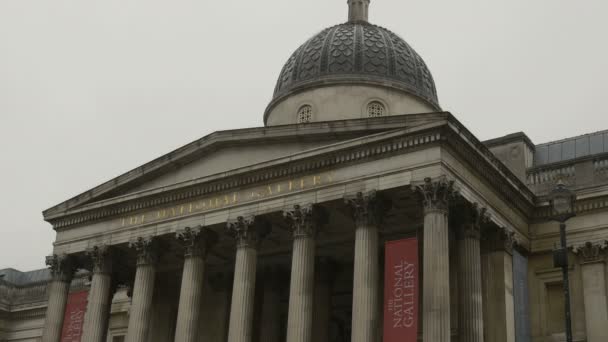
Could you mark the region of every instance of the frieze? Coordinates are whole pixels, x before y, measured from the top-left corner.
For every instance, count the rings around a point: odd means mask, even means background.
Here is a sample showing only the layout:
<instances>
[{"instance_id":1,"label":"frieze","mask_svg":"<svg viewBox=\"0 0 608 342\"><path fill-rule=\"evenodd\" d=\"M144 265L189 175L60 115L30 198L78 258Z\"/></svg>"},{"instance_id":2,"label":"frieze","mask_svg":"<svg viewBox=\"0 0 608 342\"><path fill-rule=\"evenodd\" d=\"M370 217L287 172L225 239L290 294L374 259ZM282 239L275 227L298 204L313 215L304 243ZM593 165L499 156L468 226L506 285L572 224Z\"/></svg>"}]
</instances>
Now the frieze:
<instances>
[{"instance_id":1,"label":"frieze","mask_svg":"<svg viewBox=\"0 0 608 342\"><path fill-rule=\"evenodd\" d=\"M151 219L159 221L170 218L189 215L190 203L193 208L192 214L223 208L258 199L270 198L276 195L272 189L278 182L273 182L274 179L291 179L296 185L298 179L314 177L309 175L320 169L335 168L342 165L376 159L382 155L397 153L444 141L450 141L446 145L455 148L464 158L480 168L481 175L491 181L497 189L507 197L513 199L515 205L527 215L531 213L534 195L469 132L454 119L450 117L450 124L457 126L458 134L448 130L436 130L374 142L338 151L334 151L301 160L267 168L246 174L238 174L218 180L209 181L184 188L101 207L83 208L81 212L49 220L56 229L102 220L108 217L122 215L119 224L128 227L149 223ZM254 196L234 190L261 183L266 183L267 185L255 187ZM484 157L471 152L471 146L464 143L459 135L463 135L479 149ZM496 182L496 177L500 172L508 178L503 182ZM133 215L128 213L146 211L143 222L141 214ZM177 202L187 203L185 206L172 204ZM206 201L205 208L200 200ZM272 196L268 190L268 186L273 192ZM234 202L236 192L238 203ZM160 211L156 208L166 206ZM153 215L160 216L156 220ZM499 170L491 167L488 162ZM513 185L520 191L514 190Z\"/></svg>"},{"instance_id":2,"label":"frieze","mask_svg":"<svg viewBox=\"0 0 608 342\"><path fill-rule=\"evenodd\" d=\"M303 178L315 176L300 176L301 174L312 173L317 170L376 158L380 155L417 148L424 145L436 143L442 139L442 135L436 131L413 135L374 143L324 155L309 159L259 171L251 174L236 176L212 183L206 183L183 190L178 193L165 193L157 196L133 200L123 204L97 208L57 219L50 220L55 229L76 225L99 220L110 217L196 198L202 198L208 205L210 199L213 207L205 210L221 209L238 203L227 203L230 199L234 200L234 191L228 191L232 189L267 182L277 178L291 177L292 184L297 187L299 181ZM161 216L167 216L156 221L168 218L188 215L189 204L182 209L181 205L169 205L165 207L166 213L160 212ZM141 225L141 215L126 215L120 218L120 226L125 218L125 227ZM262 196L265 190L269 195L268 187L276 186L275 182L259 187L251 200L267 198L271 196ZM158 215L158 209L150 210L147 214ZM194 204L198 202L200 210L202 203L197 200L193 200ZM243 197L236 196L238 200L242 202ZM221 193L211 196L205 196L213 193ZM144 220L148 218L155 216L145 216ZM201 210L196 213L205 212Z\"/></svg>"},{"instance_id":3,"label":"frieze","mask_svg":"<svg viewBox=\"0 0 608 342\"><path fill-rule=\"evenodd\" d=\"M162 221L169 219L207 212L212 210L225 208L235 205L247 203L262 199L270 198L287 194L298 191L313 189L320 186L333 183L333 173L329 172L300 178L296 179L292 179L248 189L203 198L193 201L154 210L135 215L120 218L120 227L129 227Z\"/></svg>"}]
</instances>

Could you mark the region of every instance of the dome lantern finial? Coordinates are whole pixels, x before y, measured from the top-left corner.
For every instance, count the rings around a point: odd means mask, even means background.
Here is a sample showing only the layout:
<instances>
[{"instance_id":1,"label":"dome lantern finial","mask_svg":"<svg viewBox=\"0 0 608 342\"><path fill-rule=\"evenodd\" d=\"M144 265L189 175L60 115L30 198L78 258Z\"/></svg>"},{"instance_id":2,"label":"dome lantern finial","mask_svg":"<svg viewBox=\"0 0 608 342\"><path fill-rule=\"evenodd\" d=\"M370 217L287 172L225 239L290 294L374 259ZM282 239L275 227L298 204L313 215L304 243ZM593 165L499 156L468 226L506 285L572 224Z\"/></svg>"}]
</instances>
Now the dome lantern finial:
<instances>
[{"instance_id":1,"label":"dome lantern finial","mask_svg":"<svg viewBox=\"0 0 608 342\"><path fill-rule=\"evenodd\" d=\"M349 12L349 22L368 22L368 9L370 0L348 0Z\"/></svg>"}]
</instances>

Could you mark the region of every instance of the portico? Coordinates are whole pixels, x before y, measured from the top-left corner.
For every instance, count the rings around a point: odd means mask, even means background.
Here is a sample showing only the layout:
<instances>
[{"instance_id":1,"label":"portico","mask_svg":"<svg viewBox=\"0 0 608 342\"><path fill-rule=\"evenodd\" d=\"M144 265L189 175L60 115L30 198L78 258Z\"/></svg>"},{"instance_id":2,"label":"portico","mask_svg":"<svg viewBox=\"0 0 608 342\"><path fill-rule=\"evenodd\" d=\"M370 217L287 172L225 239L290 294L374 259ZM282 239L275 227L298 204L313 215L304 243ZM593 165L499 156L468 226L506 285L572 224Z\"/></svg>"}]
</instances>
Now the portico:
<instances>
[{"instance_id":1,"label":"portico","mask_svg":"<svg viewBox=\"0 0 608 342\"><path fill-rule=\"evenodd\" d=\"M482 342L484 322L481 312L482 284L481 250L487 242L474 237L492 230L504 231L519 248L526 249L525 220L530 194L515 185L520 181L504 170L485 148L471 136L467 139L453 130L456 121L446 113L351 121L342 134L357 130L360 122L381 132L361 139L349 139L324 147L193 181L164 186L159 189L130 193L88 205L76 197L74 208L48 217L57 228L56 259L76 261L81 269L93 266L93 280L89 302L100 306L94 319L87 316L84 334L102 342L110 316L106 308L114 283L130 288L131 304L126 337L127 341L198 341L204 336L215 336L212 340L238 342L260 341L263 336L277 336L290 342L311 342L320 317L328 317L324 331L330 341L347 338L362 342L380 341L382 321L382 245L387 241L408 237L418 237L423 248L421 254L423 289L420 314L423 341L449 341L454 334ZM211 300L219 292L210 285L211 280L226 273L231 275L230 302ZM169 302L168 332L153 324L154 311L160 310L159 293ZM216 305L212 310L228 312L222 332L217 332L217 325L203 318L206 305ZM450 288L453 283L459 284L461 310L454 311ZM331 277L319 275L318 258L329 261L334 272ZM450 249L464 256L456 273L450 271ZM157 279L175 279L178 283L169 294ZM486 168L484 173L467 166L471 155ZM505 193L520 199L521 207L506 204ZM335 129L329 124L310 124L310 130ZM277 130L265 127L260 134L261 142ZM119 273L110 265L121 254L122 267ZM493 173L511 182L488 182ZM461 223L452 225L452 210L457 210ZM50 296L60 298L65 292L57 290ZM456 244L455 235L466 239ZM282 132L288 141L290 132ZM325 301L314 300L324 295ZM328 312L325 316L313 312Z\"/></svg>"}]
</instances>

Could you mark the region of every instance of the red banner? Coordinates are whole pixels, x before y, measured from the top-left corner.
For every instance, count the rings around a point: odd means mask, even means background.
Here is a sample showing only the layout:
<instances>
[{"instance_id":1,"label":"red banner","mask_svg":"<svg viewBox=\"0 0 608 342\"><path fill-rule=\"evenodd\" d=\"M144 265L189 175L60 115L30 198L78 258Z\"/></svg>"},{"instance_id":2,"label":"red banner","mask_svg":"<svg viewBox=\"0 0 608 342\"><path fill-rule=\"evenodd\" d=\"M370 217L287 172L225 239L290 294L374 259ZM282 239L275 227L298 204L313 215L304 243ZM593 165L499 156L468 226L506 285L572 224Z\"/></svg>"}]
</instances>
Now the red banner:
<instances>
[{"instance_id":1,"label":"red banner","mask_svg":"<svg viewBox=\"0 0 608 342\"><path fill-rule=\"evenodd\" d=\"M384 327L383 342L416 342L418 326L418 296L419 292L418 267L418 242L416 238L387 242L385 248Z\"/></svg>"},{"instance_id":2,"label":"red banner","mask_svg":"<svg viewBox=\"0 0 608 342\"><path fill-rule=\"evenodd\" d=\"M82 330L87 304L88 291L81 291L77 292L69 293L63 324L61 342L81 342Z\"/></svg>"}]
</instances>

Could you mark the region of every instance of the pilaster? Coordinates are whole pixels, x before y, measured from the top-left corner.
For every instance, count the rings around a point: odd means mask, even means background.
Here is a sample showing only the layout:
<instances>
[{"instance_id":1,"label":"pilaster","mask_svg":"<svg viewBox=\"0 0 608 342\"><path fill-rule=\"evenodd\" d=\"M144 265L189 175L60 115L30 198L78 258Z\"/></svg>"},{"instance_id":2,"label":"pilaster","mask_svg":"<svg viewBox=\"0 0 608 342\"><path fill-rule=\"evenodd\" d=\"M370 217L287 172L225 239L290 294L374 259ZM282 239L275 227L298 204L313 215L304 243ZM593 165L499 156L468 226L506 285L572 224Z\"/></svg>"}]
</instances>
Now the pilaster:
<instances>
[{"instance_id":1,"label":"pilaster","mask_svg":"<svg viewBox=\"0 0 608 342\"><path fill-rule=\"evenodd\" d=\"M583 292L585 311L587 342L593 342L608 341L608 304L606 282L606 257L608 253L608 241L602 241L600 242L587 242L581 245L574 247L574 252L578 255L581 265L581 269L583 284Z\"/></svg>"},{"instance_id":2,"label":"pilaster","mask_svg":"<svg viewBox=\"0 0 608 342\"><path fill-rule=\"evenodd\" d=\"M280 321L281 309L280 305L282 284L284 283L284 272L277 266L271 266L264 269L263 293L261 323L259 341L270 342L279 342L281 334Z\"/></svg>"},{"instance_id":3,"label":"pilaster","mask_svg":"<svg viewBox=\"0 0 608 342\"><path fill-rule=\"evenodd\" d=\"M316 271L314 292L313 323L313 342L329 342L330 334L330 328L332 304L332 292L334 276L336 269L336 265L330 258L324 257L316 257Z\"/></svg>"},{"instance_id":4,"label":"pilaster","mask_svg":"<svg viewBox=\"0 0 608 342\"><path fill-rule=\"evenodd\" d=\"M484 337L485 341L508 342L515 342L515 327L513 287L513 248L515 243L514 232L502 227L493 227L482 231L482 278Z\"/></svg>"}]
</instances>

